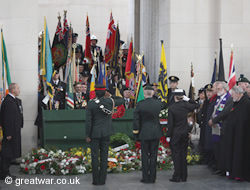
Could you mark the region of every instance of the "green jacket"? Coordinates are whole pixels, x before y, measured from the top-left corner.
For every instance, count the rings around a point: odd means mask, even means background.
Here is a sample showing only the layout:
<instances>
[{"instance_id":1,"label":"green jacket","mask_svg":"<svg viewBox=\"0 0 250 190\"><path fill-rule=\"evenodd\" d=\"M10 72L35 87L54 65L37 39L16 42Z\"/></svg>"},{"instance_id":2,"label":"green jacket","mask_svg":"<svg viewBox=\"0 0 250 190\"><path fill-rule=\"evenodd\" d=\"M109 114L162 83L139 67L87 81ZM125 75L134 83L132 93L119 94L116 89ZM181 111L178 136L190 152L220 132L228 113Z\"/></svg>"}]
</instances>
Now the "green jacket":
<instances>
[{"instance_id":1,"label":"green jacket","mask_svg":"<svg viewBox=\"0 0 250 190\"><path fill-rule=\"evenodd\" d=\"M97 103L96 101L97 99L91 99L88 103L88 105L86 113L86 137L95 138L99 138L107 136L114 134L114 131L112 125L112 115L106 113L99 107L103 105L105 109L112 111L113 105L113 103L112 98L114 101L115 106L118 106L124 104L125 100L122 98L117 96L113 96L110 98L103 98L105 97L98 98L98 100L101 102Z\"/></svg>"},{"instance_id":2,"label":"green jacket","mask_svg":"<svg viewBox=\"0 0 250 190\"><path fill-rule=\"evenodd\" d=\"M159 121L159 115L161 110L166 108L167 104L159 99L151 98L146 98L146 99L139 102L134 113L133 130L134 135L139 135L139 140L150 140L159 138L163 136L163 134Z\"/></svg>"}]
</instances>

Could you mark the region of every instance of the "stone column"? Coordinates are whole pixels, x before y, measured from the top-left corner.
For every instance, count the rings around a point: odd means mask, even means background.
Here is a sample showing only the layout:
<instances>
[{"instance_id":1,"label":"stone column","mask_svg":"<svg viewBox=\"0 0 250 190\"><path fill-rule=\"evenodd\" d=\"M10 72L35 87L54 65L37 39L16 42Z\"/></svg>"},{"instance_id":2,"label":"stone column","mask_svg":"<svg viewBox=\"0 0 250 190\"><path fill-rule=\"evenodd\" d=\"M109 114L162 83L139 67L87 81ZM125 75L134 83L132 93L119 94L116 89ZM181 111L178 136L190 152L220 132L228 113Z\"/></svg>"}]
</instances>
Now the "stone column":
<instances>
[{"instance_id":1,"label":"stone column","mask_svg":"<svg viewBox=\"0 0 250 190\"><path fill-rule=\"evenodd\" d=\"M158 80L158 73L160 58L160 53L159 55L160 49L159 28L159 0L144 0L140 2L140 55L143 51L144 52L145 58L145 62L146 68L150 78L150 82L157 82Z\"/></svg>"}]
</instances>

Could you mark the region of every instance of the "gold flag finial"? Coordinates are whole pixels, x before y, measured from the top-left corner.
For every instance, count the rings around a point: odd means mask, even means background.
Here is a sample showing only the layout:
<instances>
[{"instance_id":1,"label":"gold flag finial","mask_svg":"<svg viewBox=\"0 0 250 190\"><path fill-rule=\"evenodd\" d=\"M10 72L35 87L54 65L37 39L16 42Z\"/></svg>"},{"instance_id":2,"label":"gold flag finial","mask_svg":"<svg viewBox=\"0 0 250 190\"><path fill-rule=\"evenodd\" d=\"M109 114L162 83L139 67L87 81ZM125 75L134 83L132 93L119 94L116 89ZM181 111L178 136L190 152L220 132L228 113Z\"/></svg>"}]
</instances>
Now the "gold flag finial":
<instances>
[{"instance_id":1,"label":"gold flag finial","mask_svg":"<svg viewBox=\"0 0 250 190\"><path fill-rule=\"evenodd\" d=\"M61 19L60 12L58 12L58 19L60 20Z\"/></svg>"}]
</instances>

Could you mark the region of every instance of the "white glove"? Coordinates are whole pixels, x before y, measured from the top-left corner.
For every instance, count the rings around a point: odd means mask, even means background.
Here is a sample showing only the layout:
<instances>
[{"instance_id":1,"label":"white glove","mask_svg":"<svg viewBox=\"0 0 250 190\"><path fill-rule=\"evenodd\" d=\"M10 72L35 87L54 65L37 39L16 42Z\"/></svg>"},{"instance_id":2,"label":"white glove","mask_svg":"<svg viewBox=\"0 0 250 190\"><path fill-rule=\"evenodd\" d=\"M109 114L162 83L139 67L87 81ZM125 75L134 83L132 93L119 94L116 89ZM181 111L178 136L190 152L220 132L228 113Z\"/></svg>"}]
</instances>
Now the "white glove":
<instances>
[{"instance_id":1,"label":"white glove","mask_svg":"<svg viewBox=\"0 0 250 190\"><path fill-rule=\"evenodd\" d=\"M187 102L191 99L189 98L188 97L184 95L183 98L184 102L185 101Z\"/></svg>"},{"instance_id":2,"label":"white glove","mask_svg":"<svg viewBox=\"0 0 250 190\"><path fill-rule=\"evenodd\" d=\"M169 142L170 142L171 138L170 137L166 137L166 141Z\"/></svg>"},{"instance_id":3,"label":"white glove","mask_svg":"<svg viewBox=\"0 0 250 190\"><path fill-rule=\"evenodd\" d=\"M124 79L122 79L122 85L126 85L126 83Z\"/></svg>"}]
</instances>

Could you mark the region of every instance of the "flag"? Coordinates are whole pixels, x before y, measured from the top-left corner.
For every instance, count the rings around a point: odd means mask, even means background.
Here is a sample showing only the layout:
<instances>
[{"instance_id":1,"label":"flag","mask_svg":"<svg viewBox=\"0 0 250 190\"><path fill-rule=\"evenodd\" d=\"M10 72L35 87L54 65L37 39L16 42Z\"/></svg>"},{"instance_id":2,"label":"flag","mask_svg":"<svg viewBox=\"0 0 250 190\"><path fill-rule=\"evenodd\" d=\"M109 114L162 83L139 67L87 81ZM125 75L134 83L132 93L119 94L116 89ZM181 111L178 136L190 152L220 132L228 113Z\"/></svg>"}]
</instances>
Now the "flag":
<instances>
[{"instance_id":1,"label":"flag","mask_svg":"<svg viewBox=\"0 0 250 190\"><path fill-rule=\"evenodd\" d=\"M46 65L46 72L45 70L46 78L46 82L48 94L52 99L53 96L53 87L51 83L53 69L52 62L52 56L50 43L49 34L46 22L46 18L44 16L44 30L43 53L43 64Z\"/></svg>"},{"instance_id":2,"label":"flag","mask_svg":"<svg viewBox=\"0 0 250 190\"><path fill-rule=\"evenodd\" d=\"M120 58L118 58L120 47L120 38L119 25L117 24L115 39L114 51L112 59L110 63L110 65L111 69L115 71L117 69L118 63L118 59Z\"/></svg>"},{"instance_id":3,"label":"flag","mask_svg":"<svg viewBox=\"0 0 250 190\"><path fill-rule=\"evenodd\" d=\"M135 79L136 75L135 62L134 52L133 51L131 58L131 66L129 78L129 88L131 89L131 93L130 98L133 99L135 98Z\"/></svg>"},{"instance_id":4,"label":"flag","mask_svg":"<svg viewBox=\"0 0 250 190\"><path fill-rule=\"evenodd\" d=\"M128 52L126 65L125 69L126 83L126 87L129 87L130 74L131 70L132 54L133 50L133 45L132 38L131 40Z\"/></svg>"},{"instance_id":5,"label":"flag","mask_svg":"<svg viewBox=\"0 0 250 190\"><path fill-rule=\"evenodd\" d=\"M168 89L167 80L167 64L166 59L164 45L162 40L161 42L161 52L160 67L159 71L158 88L157 86L158 90L158 94L161 98L165 100L166 104L167 102Z\"/></svg>"},{"instance_id":6,"label":"flag","mask_svg":"<svg viewBox=\"0 0 250 190\"><path fill-rule=\"evenodd\" d=\"M70 62L71 63L72 46L72 35L73 31L71 27L69 29L68 47L67 55L68 53L66 65L64 78L64 82L67 83L68 81L69 73L73 72L72 71L71 66ZM70 76L72 79L71 73Z\"/></svg>"},{"instance_id":7,"label":"flag","mask_svg":"<svg viewBox=\"0 0 250 190\"><path fill-rule=\"evenodd\" d=\"M111 12L109 25L108 28L107 36L106 40L105 51L105 63L110 64L109 62L110 62L114 52L115 41L116 33L116 26L115 26L112 14L112 12Z\"/></svg>"},{"instance_id":8,"label":"flag","mask_svg":"<svg viewBox=\"0 0 250 190\"><path fill-rule=\"evenodd\" d=\"M221 81L225 81L224 66L223 58L222 45L222 39L218 39L220 40L220 50L219 65L218 80Z\"/></svg>"},{"instance_id":9,"label":"flag","mask_svg":"<svg viewBox=\"0 0 250 190\"><path fill-rule=\"evenodd\" d=\"M71 74L71 68L69 65L69 72L67 84L66 89L66 95L65 100L66 98L66 104L65 109L69 110L70 109L74 109L74 105L73 92L73 84Z\"/></svg>"},{"instance_id":10,"label":"flag","mask_svg":"<svg viewBox=\"0 0 250 190\"><path fill-rule=\"evenodd\" d=\"M90 86L90 94L89 95L90 99L92 99L96 97L95 92L95 85L96 71L95 64L92 68L90 73L92 74Z\"/></svg>"},{"instance_id":11,"label":"flag","mask_svg":"<svg viewBox=\"0 0 250 190\"><path fill-rule=\"evenodd\" d=\"M142 68L143 70L142 66L140 66L138 67L139 71L138 76L139 76L138 78L138 82L136 92L135 102L137 103L145 98L144 97L144 96L142 84L142 78L143 74L142 73ZM140 56L136 56L139 57L139 59L137 60L139 60L137 64L140 65L142 65L143 59L144 55L142 58L142 61L141 59L140 61Z\"/></svg>"},{"instance_id":12,"label":"flag","mask_svg":"<svg viewBox=\"0 0 250 190\"><path fill-rule=\"evenodd\" d=\"M11 79L9 67L8 62L7 53L4 39L3 34L3 30L1 27L1 41L2 57L2 72L3 88L4 96L6 96L9 92L8 87L11 83Z\"/></svg>"},{"instance_id":13,"label":"flag","mask_svg":"<svg viewBox=\"0 0 250 190\"><path fill-rule=\"evenodd\" d=\"M143 54L142 62L142 66L141 64L142 68L142 86L146 84L147 82L147 76L145 64L145 57Z\"/></svg>"},{"instance_id":14,"label":"flag","mask_svg":"<svg viewBox=\"0 0 250 190\"><path fill-rule=\"evenodd\" d=\"M194 81L194 77L193 66L191 62L191 78L189 92L189 98L193 100L195 99L195 94Z\"/></svg>"},{"instance_id":15,"label":"flag","mask_svg":"<svg viewBox=\"0 0 250 190\"><path fill-rule=\"evenodd\" d=\"M90 34L90 30L88 17L87 15L86 24L86 33L85 48L85 58L88 59L89 63L93 62L92 61L91 46Z\"/></svg>"},{"instance_id":16,"label":"flag","mask_svg":"<svg viewBox=\"0 0 250 190\"><path fill-rule=\"evenodd\" d=\"M211 81L211 85L212 84L216 81L217 77L217 66L216 59L217 59L215 55L214 66L213 73Z\"/></svg>"},{"instance_id":17,"label":"flag","mask_svg":"<svg viewBox=\"0 0 250 190\"><path fill-rule=\"evenodd\" d=\"M235 66L233 56L233 48L231 51L230 63L229 72L228 80L229 92L236 84L236 79Z\"/></svg>"},{"instance_id":18,"label":"flag","mask_svg":"<svg viewBox=\"0 0 250 190\"><path fill-rule=\"evenodd\" d=\"M63 34L61 26L61 20L60 22L61 17L59 15L58 19L58 23L54 37L53 43L51 51L52 51L52 58L53 62L55 65L55 67L59 68L61 66L65 65L65 64L67 60L67 49L64 42Z\"/></svg>"},{"instance_id":19,"label":"flag","mask_svg":"<svg viewBox=\"0 0 250 190\"><path fill-rule=\"evenodd\" d=\"M106 65L105 67L105 61L104 63L100 63L99 68L98 85L99 84L101 84L106 86L106 75L105 77L106 73L105 75L105 69Z\"/></svg>"},{"instance_id":20,"label":"flag","mask_svg":"<svg viewBox=\"0 0 250 190\"><path fill-rule=\"evenodd\" d=\"M68 46L69 38L68 40L69 36L69 27L66 16L67 12L68 11L64 10L64 22L63 35L65 46L67 49L65 50L68 50Z\"/></svg>"},{"instance_id":21,"label":"flag","mask_svg":"<svg viewBox=\"0 0 250 190\"><path fill-rule=\"evenodd\" d=\"M122 97L123 97L120 92L120 90L116 87L115 86L116 91L115 89L115 96Z\"/></svg>"}]
</instances>

